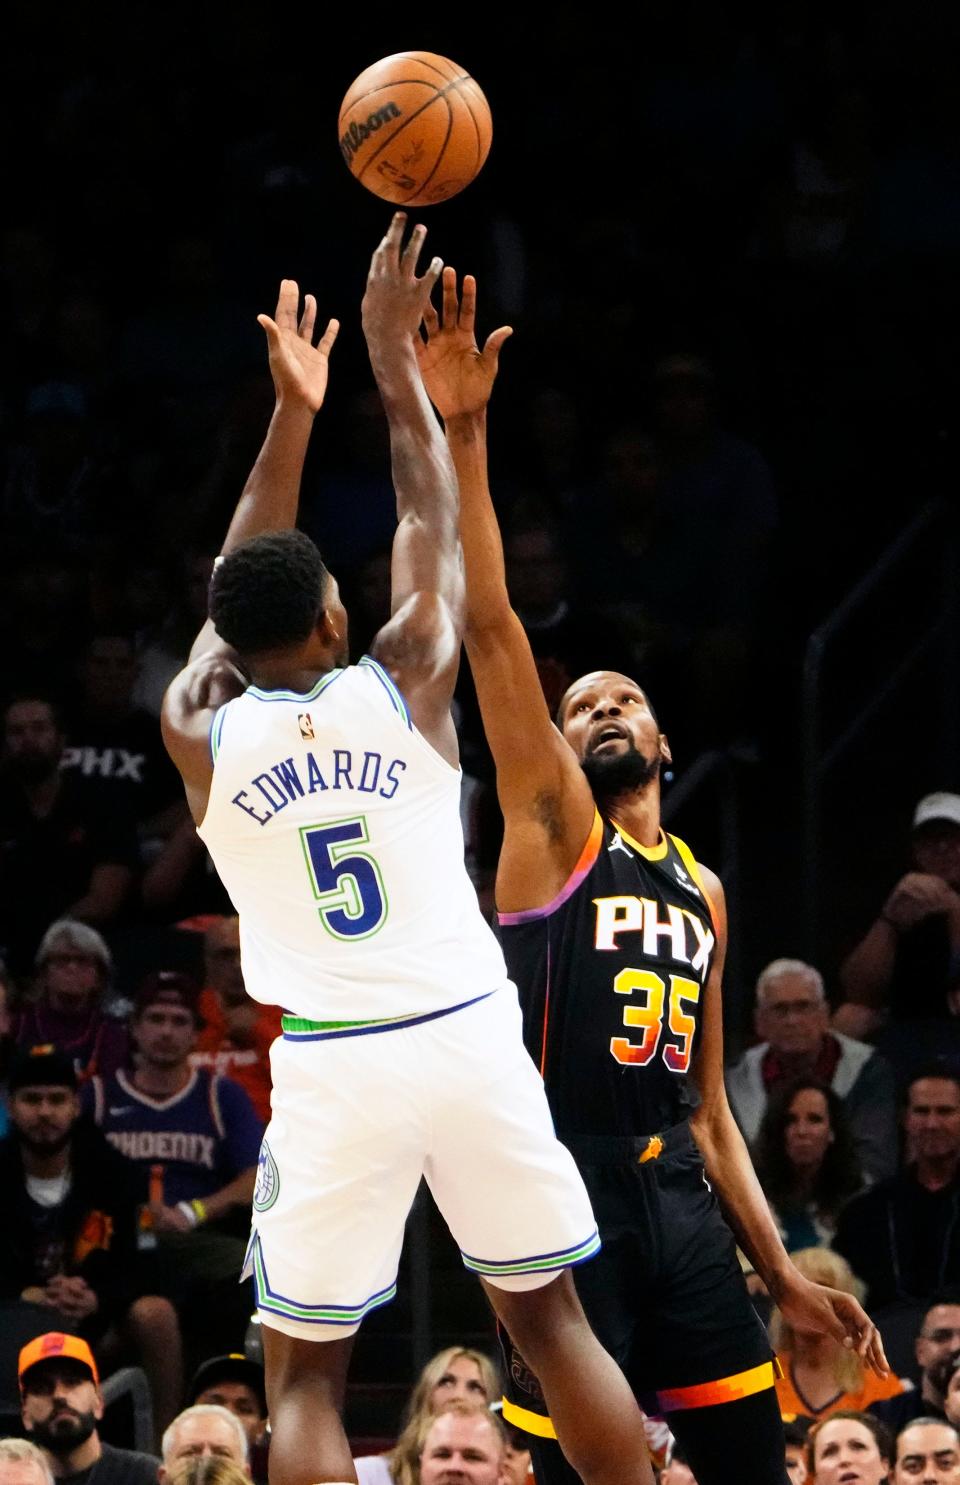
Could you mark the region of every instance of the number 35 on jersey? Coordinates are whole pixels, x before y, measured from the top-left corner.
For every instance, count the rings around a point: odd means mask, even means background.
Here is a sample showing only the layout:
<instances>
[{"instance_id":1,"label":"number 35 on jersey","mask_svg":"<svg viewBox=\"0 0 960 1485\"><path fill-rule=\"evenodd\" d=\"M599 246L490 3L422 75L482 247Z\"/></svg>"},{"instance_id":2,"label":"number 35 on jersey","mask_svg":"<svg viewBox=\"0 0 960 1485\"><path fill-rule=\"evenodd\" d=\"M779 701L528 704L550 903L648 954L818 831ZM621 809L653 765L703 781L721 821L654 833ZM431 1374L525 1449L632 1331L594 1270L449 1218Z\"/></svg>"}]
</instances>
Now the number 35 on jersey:
<instances>
[{"instance_id":1,"label":"number 35 on jersey","mask_svg":"<svg viewBox=\"0 0 960 1485\"><path fill-rule=\"evenodd\" d=\"M666 976L644 967L625 967L614 976L612 988L617 995L630 998L623 1010L623 1025L633 1035L611 1037L610 1054L622 1066L643 1067L659 1054L669 1071L684 1074L689 1068L697 1022L689 1012L698 1005L716 937L697 915L685 908L668 904L662 920L655 900L634 896L620 895L592 899L596 910L595 949L623 953L634 942L640 950L639 957L657 960L662 968L665 957L689 973L667 972Z\"/></svg>"}]
</instances>

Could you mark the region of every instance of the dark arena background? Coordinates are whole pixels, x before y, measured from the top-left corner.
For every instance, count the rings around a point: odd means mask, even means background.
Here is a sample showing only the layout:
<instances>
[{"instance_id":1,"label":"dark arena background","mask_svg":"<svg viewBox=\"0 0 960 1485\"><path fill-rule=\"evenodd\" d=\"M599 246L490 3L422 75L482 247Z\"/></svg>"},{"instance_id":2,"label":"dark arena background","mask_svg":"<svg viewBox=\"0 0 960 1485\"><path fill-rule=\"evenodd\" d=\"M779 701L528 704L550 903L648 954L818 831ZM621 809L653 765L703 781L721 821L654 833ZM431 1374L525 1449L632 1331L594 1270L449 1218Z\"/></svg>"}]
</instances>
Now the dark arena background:
<instances>
[{"instance_id":1,"label":"dark arena background","mask_svg":"<svg viewBox=\"0 0 960 1485\"><path fill-rule=\"evenodd\" d=\"M768 1034L754 1027L755 982L771 960L804 961L822 974L832 1022L889 1064L887 1121L920 1065L942 1057L947 1088L960 1066L960 715L956 586L960 308L960 98L956 9L895 3L756 7L691 0L624 11L585 7L388 12L362 7L69 6L11 0L0 23L4 136L0 241L0 692L6 705L0 826L0 948L4 958L3 1084L25 1048L51 1042L76 1066L82 1115L72 1137L93 1118L91 1076L135 1065L128 1023L159 973L203 988L200 1060L245 1044L250 1130L266 1115L266 1052L217 979L238 974L231 906L194 834L159 736L159 701L203 620L211 564L270 417L273 397L258 312L272 313L281 277L293 278L342 324L303 482L300 521L342 584L357 659L387 615L394 510L386 429L361 334L359 307L370 257L392 211L351 178L338 149L337 111L349 83L391 51L427 48L460 62L481 85L493 112L493 148L478 178L455 199L410 214L428 227L426 252L478 277L480 333L511 323L490 414L491 484L504 533L508 582L552 702L586 669L624 669L649 690L675 760L664 782L664 822L724 879L731 918L724 1015L730 1068ZM70 1263L26 1208L0 1220L0 1433L22 1433L16 1353L33 1334L68 1328L88 1338L113 1389L99 1436L153 1454L203 1362L233 1351L261 1355L248 1293L234 1284L249 1212L238 1203L217 1221L225 1266L191 1288L164 1275L184 1361L167 1396L150 1317L130 1329L124 1268L157 1257L149 1203L138 1202L136 1240L115 1254L95 1312L57 1309L49 1284ZM445 1346L497 1352L487 1306L423 1188L410 1219L397 1299L364 1323L352 1369L345 1420L356 1455L390 1448L420 1369ZM467 662L457 691L467 862L488 915L502 821ZM24 709L49 730L36 746L93 800L87 825L45 823L10 736ZM960 1280L960 1239L949 1236L919 1283L885 1295L895 1370L921 1384L912 1343L933 1290ZM885 981L856 958L911 868L926 879ZM25 1177L9 1109L1 1158L6 1194ZM76 876L76 829L88 829L89 871L109 863L106 894ZM83 1037L102 1022L116 1058L96 1067ZM893 1179L918 1153L907 1133L877 1175ZM58 988L51 976L71 963L91 971L87 989ZM78 918L100 936L60 934L37 957L51 924ZM211 1190L249 1163L233 1150ZM949 797L916 823L917 803L935 792ZM960 1115L949 1188L960 1168ZM230 1279L222 1305L207 1287Z\"/></svg>"}]
</instances>

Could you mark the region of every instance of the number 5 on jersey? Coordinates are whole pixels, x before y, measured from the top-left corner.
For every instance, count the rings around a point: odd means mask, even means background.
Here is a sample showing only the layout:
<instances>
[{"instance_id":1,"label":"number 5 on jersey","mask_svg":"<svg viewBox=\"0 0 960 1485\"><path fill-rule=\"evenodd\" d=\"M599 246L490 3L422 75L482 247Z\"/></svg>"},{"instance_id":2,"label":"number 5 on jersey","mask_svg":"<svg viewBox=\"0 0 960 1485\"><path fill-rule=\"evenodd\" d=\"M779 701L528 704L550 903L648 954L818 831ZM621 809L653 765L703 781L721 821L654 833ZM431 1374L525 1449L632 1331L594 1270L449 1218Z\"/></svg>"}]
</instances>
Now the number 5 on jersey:
<instances>
[{"instance_id":1,"label":"number 5 on jersey","mask_svg":"<svg viewBox=\"0 0 960 1485\"><path fill-rule=\"evenodd\" d=\"M321 922L331 935L344 941L370 937L379 930L386 918L388 909L387 898L379 868L373 857L355 848L368 843L365 817L359 817L301 828L300 835Z\"/></svg>"}]
</instances>

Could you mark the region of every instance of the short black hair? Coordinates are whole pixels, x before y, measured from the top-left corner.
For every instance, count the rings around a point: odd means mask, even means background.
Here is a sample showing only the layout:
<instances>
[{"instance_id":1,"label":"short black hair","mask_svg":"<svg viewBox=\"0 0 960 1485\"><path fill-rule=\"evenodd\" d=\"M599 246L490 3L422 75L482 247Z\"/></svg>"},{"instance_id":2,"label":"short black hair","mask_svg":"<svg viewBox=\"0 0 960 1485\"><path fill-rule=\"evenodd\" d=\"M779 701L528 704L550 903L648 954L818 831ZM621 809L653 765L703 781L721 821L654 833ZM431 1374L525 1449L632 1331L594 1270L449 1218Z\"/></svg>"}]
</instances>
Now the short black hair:
<instances>
[{"instance_id":1,"label":"short black hair","mask_svg":"<svg viewBox=\"0 0 960 1485\"><path fill-rule=\"evenodd\" d=\"M254 655L279 649L304 641L314 627L323 606L328 574L317 548L310 538L300 531L289 530L253 537L216 562L209 589L209 615L220 637L243 655Z\"/></svg>"},{"instance_id":2,"label":"short black hair","mask_svg":"<svg viewBox=\"0 0 960 1485\"><path fill-rule=\"evenodd\" d=\"M61 702L53 695L40 689L33 689L26 687L7 695L2 702L2 720L5 728L11 710L18 705L40 704L47 707L56 730L62 734L64 728Z\"/></svg>"},{"instance_id":3,"label":"short black hair","mask_svg":"<svg viewBox=\"0 0 960 1485\"><path fill-rule=\"evenodd\" d=\"M934 1308L945 1306L951 1306L960 1307L960 1286L947 1286L936 1291L926 1300L921 1315L921 1327L925 1322L927 1317Z\"/></svg>"}]
</instances>

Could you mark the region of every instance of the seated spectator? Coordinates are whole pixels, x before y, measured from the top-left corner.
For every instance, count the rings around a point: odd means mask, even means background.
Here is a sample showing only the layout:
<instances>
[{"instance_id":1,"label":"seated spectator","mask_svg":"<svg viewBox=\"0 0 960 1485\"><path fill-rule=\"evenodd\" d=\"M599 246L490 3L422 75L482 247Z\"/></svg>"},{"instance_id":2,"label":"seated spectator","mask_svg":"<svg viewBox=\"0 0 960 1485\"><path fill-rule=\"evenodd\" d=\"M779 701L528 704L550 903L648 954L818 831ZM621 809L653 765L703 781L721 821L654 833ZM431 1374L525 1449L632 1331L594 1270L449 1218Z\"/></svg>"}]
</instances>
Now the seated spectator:
<instances>
[{"instance_id":1,"label":"seated spectator","mask_svg":"<svg viewBox=\"0 0 960 1485\"><path fill-rule=\"evenodd\" d=\"M65 742L57 710L49 700L30 695L7 704L3 716L3 788L0 792L0 950L14 975L27 974L45 929L54 920L65 916L103 928L117 921L130 890L137 861L137 845L132 816L119 808L106 811L94 786L72 773L65 774L59 769Z\"/></svg>"},{"instance_id":2,"label":"seated spectator","mask_svg":"<svg viewBox=\"0 0 960 1485\"><path fill-rule=\"evenodd\" d=\"M956 1013L955 994L960 988L960 795L938 791L921 799L914 810L911 843L912 865L888 894L866 934L845 959L839 974L845 1000L834 1016L834 1026L855 1036L873 1036L888 1016L895 1022L945 1018Z\"/></svg>"},{"instance_id":3,"label":"seated spectator","mask_svg":"<svg viewBox=\"0 0 960 1485\"><path fill-rule=\"evenodd\" d=\"M105 1004L112 968L111 954L101 934L86 924L65 918L51 925L40 942L35 961L34 998L24 1004L19 1018L17 1039L20 1046L31 1047L49 1042L72 1059L80 1082L97 1073L108 1077L126 1062L129 1054L129 1039L126 1026Z\"/></svg>"},{"instance_id":4,"label":"seated spectator","mask_svg":"<svg viewBox=\"0 0 960 1485\"><path fill-rule=\"evenodd\" d=\"M726 1074L726 1085L731 1107L749 1145L756 1140L767 1104L777 1089L803 1075L828 1085L842 1102L858 1159L864 1174L874 1181L893 1174L896 1166L897 1137L895 1080L888 1062L870 1046L829 1028L829 1011L822 976L814 967L794 959L776 959L762 971L756 983L754 1022L759 1039Z\"/></svg>"},{"instance_id":5,"label":"seated spectator","mask_svg":"<svg viewBox=\"0 0 960 1485\"><path fill-rule=\"evenodd\" d=\"M0 1142L0 1185L5 1194L4 1220L0 1226L0 1297L47 1305L105 1354L125 1342L132 1347L149 1380L158 1429L168 1421L179 1401L182 1379L180 1332L176 1314L168 1299L137 1292L135 1277L138 1220L146 1188L135 1167L111 1148L100 1132L81 1119L73 1063L63 1054L44 1047L19 1053L10 1073L11 1133Z\"/></svg>"},{"instance_id":6,"label":"seated spectator","mask_svg":"<svg viewBox=\"0 0 960 1485\"><path fill-rule=\"evenodd\" d=\"M214 1404L226 1408L238 1418L246 1433L249 1449L250 1474L256 1485L267 1485L267 1472L269 1431L264 1372L262 1365L240 1352L211 1358L202 1364L194 1376L187 1391L187 1404Z\"/></svg>"},{"instance_id":7,"label":"seated spectator","mask_svg":"<svg viewBox=\"0 0 960 1485\"><path fill-rule=\"evenodd\" d=\"M845 1480L858 1485L886 1485L894 1451L894 1441L883 1424L868 1414L843 1407L813 1426L810 1431L808 1447L808 1465L812 1485L838 1485Z\"/></svg>"},{"instance_id":8,"label":"seated spectator","mask_svg":"<svg viewBox=\"0 0 960 1485\"><path fill-rule=\"evenodd\" d=\"M849 1199L863 1189L864 1183L841 1102L830 1088L814 1079L802 1077L780 1088L768 1105L754 1150L754 1166L788 1252L831 1242L839 1210Z\"/></svg>"},{"instance_id":9,"label":"seated spectator","mask_svg":"<svg viewBox=\"0 0 960 1485\"><path fill-rule=\"evenodd\" d=\"M960 1481L960 1434L954 1424L933 1418L919 1418L905 1428L897 1437L894 1467L892 1478L893 1485L955 1485Z\"/></svg>"},{"instance_id":10,"label":"seated spectator","mask_svg":"<svg viewBox=\"0 0 960 1485\"><path fill-rule=\"evenodd\" d=\"M877 1400L894 1396L905 1389L904 1381L892 1374L882 1379L864 1367L859 1357L831 1335L794 1330L779 1311L775 1311L770 1323L770 1334L782 1371L776 1385L781 1412L785 1417L802 1416L820 1419L843 1409L861 1411ZM861 1298L861 1288L847 1264L836 1254L825 1248L810 1248L793 1254L793 1262L804 1277Z\"/></svg>"},{"instance_id":11,"label":"seated spectator","mask_svg":"<svg viewBox=\"0 0 960 1485\"><path fill-rule=\"evenodd\" d=\"M811 1424L809 1419L799 1416L792 1419L784 1420L785 1467L789 1485L805 1485L807 1478L807 1441Z\"/></svg>"},{"instance_id":12,"label":"seated spectator","mask_svg":"<svg viewBox=\"0 0 960 1485\"><path fill-rule=\"evenodd\" d=\"M424 1367L408 1401L402 1431L393 1449L386 1456L363 1456L354 1461L359 1485L417 1485L418 1441L424 1419L430 1419L445 1403L455 1400L476 1404L489 1404L500 1397L501 1391L497 1369L489 1357L471 1348L449 1347L437 1353Z\"/></svg>"},{"instance_id":13,"label":"seated spectator","mask_svg":"<svg viewBox=\"0 0 960 1485\"><path fill-rule=\"evenodd\" d=\"M450 1485L453 1480L468 1485L502 1485L502 1467L506 1446L506 1435L500 1417L484 1405L471 1404L459 1399L451 1399L431 1418L423 1419L418 1436L418 1485Z\"/></svg>"},{"instance_id":14,"label":"seated spectator","mask_svg":"<svg viewBox=\"0 0 960 1485\"><path fill-rule=\"evenodd\" d=\"M960 1225L957 1221L960 1186L960 1073L935 1063L915 1076L908 1085L904 1123L909 1154L908 1163L894 1176L854 1198L840 1213L833 1245L866 1284L868 1306L873 1310L896 1299L925 1300L945 1284L960 1284Z\"/></svg>"},{"instance_id":15,"label":"seated spectator","mask_svg":"<svg viewBox=\"0 0 960 1485\"><path fill-rule=\"evenodd\" d=\"M103 1418L104 1406L96 1363L87 1343L75 1335L49 1333L31 1342L20 1351L18 1370L21 1394L21 1421L26 1435L43 1449L55 1480L68 1479L71 1485L156 1485L158 1461L148 1454L117 1448L101 1440L96 1426Z\"/></svg>"},{"instance_id":16,"label":"seated spectator","mask_svg":"<svg viewBox=\"0 0 960 1485\"><path fill-rule=\"evenodd\" d=\"M211 1068L216 1072L230 1077L246 1090L263 1124L269 1122L271 1086L269 1052L274 1039L281 1034L281 1012L278 1007L262 1005L250 998L246 991L241 964L239 918L233 916L213 918L204 935L204 961L206 984L199 1002L200 1013L205 1023L191 1057L191 1065Z\"/></svg>"},{"instance_id":17,"label":"seated spectator","mask_svg":"<svg viewBox=\"0 0 960 1485\"><path fill-rule=\"evenodd\" d=\"M941 1418L948 1416L946 1398L949 1384L960 1360L960 1290L944 1292L936 1296L923 1315L915 1344L915 1353L920 1372L919 1387L912 1388L896 1397L873 1404L870 1409L895 1435L919 1416Z\"/></svg>"},{"instance_id":18,"label":"seated spectator","mask_svg":"<svg viewBox=\"0 0 960 1485\"><path fill-rule=\"evenodd\" d=\"M0 1438L0 1485L53 1485L53 1476L44 1453L34 1444L26 1439Z\"/></svg>"},{"instance_id":19,"label":"seated spectator","mask_svg":"<svg viewBox=\"0 0 960 1485\"><path fill-rule=\"evenodd\" d=\"M162 1463L158 1475L161 1485L170 1480L172 1471L187 1461L210 1458L229 1461L249 1478L247 1436L238 1418L227 1408L212 1404L190 1406L177 1415L164 1434L162 1442Z\"/></svg>"},{"instance_id":20,"label":"seated spectator","mask_svg":"<svg viewBox=\"0 0 960 1485\"><path fill-rule=\"evenodd\" d=\"M253 1301L248 1284L237 1284L246 1249L249 1215L263 1128L244 1090L230 1080L189 1065L198 1034L197 987L186 974L170 971L147 975L138 990L130 1029L137 1054L134 1069L107 1079L95 1078L84 1088L87 1106L113 1146L137 1164L154 1186L150 1207L156 1248L141 1254L141 1284L172 1299L189 1327L188 1345L202 1347L193 1364L209 1355L241 1348Z\"/></svg>"},{"instance_id":21,"label":"seated spectator","mask_svg":"<svg viewBox=\"0 0 960 1485\"><path fill-rule=\"evenodd\" d=\"M134 816L143 841L163 839L185 811L179 778L164 748L157 719L132 701L138 663L133 637L115 630L94 634L86 642L78 665L79 697L67 713L65 725L66 741L60 768L76 772L99 786L107 809L119 800L120 807Z\"/></svg>"}]
</instances>

